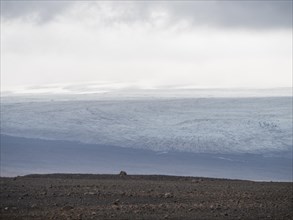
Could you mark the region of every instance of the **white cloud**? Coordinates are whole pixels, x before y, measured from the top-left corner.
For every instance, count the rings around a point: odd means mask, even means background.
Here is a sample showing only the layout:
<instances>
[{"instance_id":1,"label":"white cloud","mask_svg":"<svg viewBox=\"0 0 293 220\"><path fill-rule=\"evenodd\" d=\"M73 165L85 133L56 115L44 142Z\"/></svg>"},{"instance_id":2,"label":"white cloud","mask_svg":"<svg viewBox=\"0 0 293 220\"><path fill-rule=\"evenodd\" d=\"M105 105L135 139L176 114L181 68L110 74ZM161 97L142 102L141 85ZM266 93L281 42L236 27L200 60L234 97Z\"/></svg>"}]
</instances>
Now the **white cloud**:
<instances>
[{"instance_id":1,"label":"white cloud","mask_svg":"<svg viewBox=\"0 0 293 220\"><path fill-rule=\"evenodd\" d=\"M1 63L1 81L2 87L7 87L26 84L33 85L56 83L95 81L133 82L143 82L149 85L192 85L202 87L276 87L291 86L292 78L292 29L265 29L261 30L253 29L206 27L202 25L195 27L192 20L188 20L183 17L174 23L171 11L175 9L169 6L153 9L143 9L134 4L125 5L113 8L112 4L98 4L93 2L85 4L72 5L45 24L41 25L32 21L17 19L8 19L1 21L2 28L1 37ZM138 19L142 10L146 14ZM147 21L143 21L144 17L148 17Z\"/></svg>"}]
</instances>

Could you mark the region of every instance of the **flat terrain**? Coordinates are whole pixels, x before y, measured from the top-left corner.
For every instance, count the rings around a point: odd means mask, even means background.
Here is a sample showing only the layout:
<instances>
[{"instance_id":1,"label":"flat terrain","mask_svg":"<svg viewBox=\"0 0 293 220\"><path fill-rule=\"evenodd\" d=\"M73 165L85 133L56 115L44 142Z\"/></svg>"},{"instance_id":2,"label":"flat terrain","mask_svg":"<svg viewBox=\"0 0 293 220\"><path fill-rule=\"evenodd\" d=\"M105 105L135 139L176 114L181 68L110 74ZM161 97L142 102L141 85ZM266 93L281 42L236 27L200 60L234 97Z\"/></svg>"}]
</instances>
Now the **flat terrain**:
<instances>
[{"instance_id":1,"label":"flat terrain","mask_svg":"<svg viewBox=\"0 0 293 220\"><path fill-rule=\"evenodd\" d=\"M293 219L293 192L292 183L270 182L260 182L204 178L163 176L115 175L60 174L59 174L49 175L31 175L13 178L0 178L1 184L0 203L1 201L0 213L1 219L99 219Z\"/></svg>"},{"instance_id":2,"label":"flat terrain","mask_svg":"<svg viewBox=\"0 0 293 220\"><path fill-rule=\"evenodd\" d=\"M252 154L244 153L242 154L196 153L180 151L160 152L144 149L139 149L107 145L91 144L59 140L46 140L15 137L0 134L1 151L0 170L1 175L7 177L22 176L34 173L42 174L55 173L117 173L121 170L125 170L132 174L160 174L180 176L201 176L217 178L236 179L259 181L270 181L285 182L292 181L292 155L292 149L287 152L276 152L272 155Z\"/></svg>"}]
</instances>

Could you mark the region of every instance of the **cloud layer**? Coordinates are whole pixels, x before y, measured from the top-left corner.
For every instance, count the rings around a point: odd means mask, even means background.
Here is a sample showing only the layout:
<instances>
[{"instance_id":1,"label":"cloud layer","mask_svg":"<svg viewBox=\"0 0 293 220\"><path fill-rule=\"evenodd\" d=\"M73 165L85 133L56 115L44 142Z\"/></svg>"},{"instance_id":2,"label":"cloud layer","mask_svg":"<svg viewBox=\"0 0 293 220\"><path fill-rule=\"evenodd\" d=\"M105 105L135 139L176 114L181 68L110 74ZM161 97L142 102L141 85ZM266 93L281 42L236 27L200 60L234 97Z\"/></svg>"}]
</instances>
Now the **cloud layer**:
<instances>
[{"instance_id":1,"label":"cloud layer","mask_svg":"<svg viewBox=\"0 0 293 220\"><path fill-rule=\"evenodd\" d=\"M145 86L150 88L170 85L221 88L226 87L248 88L288 87L292 86L292 1L186 1L182 2L146 1L120 1L1 1L1 88L28 85L42 85L60 83L71 83L104 81L119 83L124 82Z\"/></svg>"},{"instance_id":2,"label":"cloud layer","mask_svg":"<svg viewBox=\"0 0 293 220\"><path fill-rule=\"evenodd\" d=\"M32 20L39 23L45 23L55 19L57 17L74 8L88 8L88 10L93 11L98 15L103 14L103 20L111 24L121 22L129 24L139 22L152 23L152 20L165 17L169 25L183 20L188 22L195 26L203 26L214 27L260 29L283 28L292 28L292 1L210 1L206 2L200 1L188 2L158 2L154 1L148 2L102 2L80 1L1 1L1 13L4 20L23 19Z\"/></svg>"}]
</instances>

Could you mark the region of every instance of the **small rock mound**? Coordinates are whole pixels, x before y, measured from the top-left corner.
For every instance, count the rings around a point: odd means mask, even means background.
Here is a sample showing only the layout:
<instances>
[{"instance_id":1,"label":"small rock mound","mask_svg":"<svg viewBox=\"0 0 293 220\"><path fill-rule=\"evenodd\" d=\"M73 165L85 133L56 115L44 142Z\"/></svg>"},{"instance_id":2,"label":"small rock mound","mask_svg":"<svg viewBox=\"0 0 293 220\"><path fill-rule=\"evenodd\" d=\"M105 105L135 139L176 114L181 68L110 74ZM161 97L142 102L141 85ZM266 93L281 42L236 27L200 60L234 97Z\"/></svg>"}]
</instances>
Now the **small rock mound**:
<instances>
[{"instance_id":1,"label":"small rock mound","mask_svg":"<svg viewBox=\"0 0 293 220\"><path fill-rule=\"evenodd\" d=\"M124 171L120 171L119 176L124 177L122 176L127 176L127 173Z\"/></svg>"},{"instance_id":2,"label":"small rock mound","mask_svg":"<svg viewBox=\"0 0 293 220\"><path fill-rule=\"evenodd\" d=\"M114 201L113 204L114 205L119 205L120 201L119 199L118 199Z\"/></svg>"},{"instance_id":3,"label":"small rock mound","mask_svg":"<svg viewBox=\"0 0 293 220\"><path fill-rule=\"evenodd\" d=\"M74 209L74 207L69 205L67 205L63 207L62 206L61 210L66 211L73 209Z\"/></svg>"},{"instance_id":4,"label":"small rock mound","mask_svg":"<svg viewBox=\"0 0 293 220\"><path fill-rule=\"evenodd\" d=\"M173 198L173 195L170 193L165 193L164 196L164 198Z\"/></svg>"}]
</instances>

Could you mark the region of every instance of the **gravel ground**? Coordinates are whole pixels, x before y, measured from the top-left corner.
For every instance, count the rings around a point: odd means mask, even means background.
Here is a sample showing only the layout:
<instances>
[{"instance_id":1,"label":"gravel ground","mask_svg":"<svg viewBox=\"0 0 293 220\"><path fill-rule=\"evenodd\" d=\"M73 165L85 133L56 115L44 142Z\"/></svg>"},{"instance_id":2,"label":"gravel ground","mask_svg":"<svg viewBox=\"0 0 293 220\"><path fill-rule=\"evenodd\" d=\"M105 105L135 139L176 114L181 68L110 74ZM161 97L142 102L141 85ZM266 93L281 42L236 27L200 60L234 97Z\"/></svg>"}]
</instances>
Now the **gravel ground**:
<instances>
[{"instance_id":1,"label":"gravel ground","mask_svg":"<svg viewBox=\"0 0 293 220\"><path fill-rule=\"evenodd\" d=\"M293 182L288 183L276 182L260 182L220 179L188 177L128 175L98 175L76 174L51 174L49 175L31 175L13 178L0 178L1 185L0 200L0 216L2 220L17 219L142 219L267 219L293 219Z\"/></svg>"}]
</instances>

